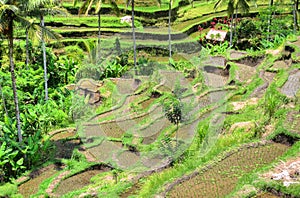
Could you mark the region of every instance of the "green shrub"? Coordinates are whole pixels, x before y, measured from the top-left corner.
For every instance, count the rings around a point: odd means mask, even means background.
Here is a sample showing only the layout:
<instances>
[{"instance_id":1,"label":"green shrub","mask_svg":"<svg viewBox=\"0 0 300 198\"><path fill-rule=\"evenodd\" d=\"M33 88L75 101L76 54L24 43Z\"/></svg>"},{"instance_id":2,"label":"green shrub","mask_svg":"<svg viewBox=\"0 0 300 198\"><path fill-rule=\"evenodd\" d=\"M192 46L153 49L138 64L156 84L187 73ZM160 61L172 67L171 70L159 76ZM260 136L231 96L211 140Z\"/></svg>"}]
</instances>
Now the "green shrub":
<instances>
[{"instance_id":1,"label":"green shrub","mask_svg":"<svg viewBox=\"0 0 300 198\"><path fill-rule=\"evenodd\" d=\"M6 196L10 197L15 194L17 193L18 189L16 185L9 183L7 183L1 186L0 184L0 197L8 197Z\"/></svg>"}]
</instances>

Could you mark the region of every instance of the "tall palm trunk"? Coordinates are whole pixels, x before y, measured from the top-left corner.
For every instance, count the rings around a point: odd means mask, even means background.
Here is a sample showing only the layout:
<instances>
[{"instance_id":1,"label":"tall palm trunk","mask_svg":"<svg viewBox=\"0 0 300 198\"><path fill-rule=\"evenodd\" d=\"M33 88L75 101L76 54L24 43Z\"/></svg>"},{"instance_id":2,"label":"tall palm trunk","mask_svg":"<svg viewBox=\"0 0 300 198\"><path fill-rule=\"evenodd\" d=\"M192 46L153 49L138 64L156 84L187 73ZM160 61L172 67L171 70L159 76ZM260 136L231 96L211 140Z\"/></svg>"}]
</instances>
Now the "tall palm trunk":
<instances>
[{"instance_id":1,"label":"tall palm trunk","mask_svg":"<svg viewBox=\"0 0 300 198\"><path fill-rule=\"evenodd\" d=\"M18 138L19 142L22 142L21 126L20 115L19 105L18 100L16 84L15 70L14 66L13 53L13 20L11 19L9 20L8 29L8 33L9 51L10 68L12 84L15 107L15 110L17 122L17 128Z\"/></svg>"},{"instance_id":2,"label":"tall palm trunk","mask_svg":"<svg viewBox=\"0 0 300 198\"><path fill-rule=\"evenodd\" d=\"M45 99L47 102L48 98L48 86L47 69L47 65L46 54L46 50L44 38L44 30L43 28L45 27L44 22L44 18L42 14L40 17L41 26L42 26L41 40L42 44L43 60L44 73L45 89Z\"/></svg>"},{"instance_id":3,"label":"tall palm trunk","mask_svg":"<svg viewBox=\"0 0 300 198\"><path fill-rule=\"evenodd\" d=\"M97 57L97 62L100 63L101 55L101 18L100 11L99 9L98 16L98 39L97 54L98 54Z\"/></svg>"},{"instance_id":4,"label":"tall palm trunk","mask_svg":"<svg viewBox=\"0 0 300 198\"><path fill-rule=\"evenodd\" d=\"M297 27L297 31L299 28L298 29L298 24L299 10L299 0L295 0L295 5L296 13Z\"/></svg>"},{"instance_id":5,"label":"tall palm trunk","mask_svg":"<svg viewBox=\"0 0 300 198\"><path fill-rule=\"evenodd\" d=\"M234 13L232 13L231 17L230 30L230 48L233 44L233 23Z\"/></svg>"},{"instance_id":6,"label":"tall palm trunk","mask_svg":"<svg viewBox=\"0 0 300 198\"><path fill-rule=\"evenodd\" d=\"M3 105L3 107L5 111L6 116L8 117L8 111L6 107L6 104L3 92L2 90L3 90L0 82L0 91Z\"/></svg>"},{"instance_id":7,"label":"tall palm trunk","mask_svg":"<svg viewBox=\"0 0 300 198\"><path fill-rule=\"evenodd\" d=\"M28 28L26 28L26 68L28 71L29 59L29 35Z\"/></svg>"},{"instance_id":8,"label":"tall palm trunk","mask_svg":"<svg viewBox=\"0 0 300 198\"><path fill-rule=\"evenodd\" d=\"M270 29L272 21L273 16L273 12L272 12L269 17L268 21L267 34L267 40L269 40L270 36ZM270 0L269 5L270 9L274 9L272 8L274 4L274 0Z\"/></svg>"},{"instance_id":9,"label":"tall palm trunk","mask_svg":"<svg viewBox=\"0 0 300 198\"><path fill-rule=\"evenodd\" d=\"M172 56L171 40L171 19L172 5L172 0L170 0L169 3L169 12L168 25L168 29L169 43L169 58L173 57Z\"/></svg>"},{"instance_id":10,"label":"tall palm trunk","mask_svg":"<svg viewBox=\"0 0 300 198\"><path fill-rule=\"evenodd\" d=\"M136 41L135 32L134 17L134 0L131 0L132 14L132 26L133 42L134 58L134 65L135 71L135 75L137 75L136 59Z\"/></svg>"},{"instance_id":11,"label":"tall palm trunk","mask_svg":"<svg viewBox=\"0 0 300 198\"><path fill-rule=\"evenodd\" d=\"M238 13L238 5L236 5L235 13L236 11L235 15L234 24L234 37L236 34L237 21Z\"/></svg>"},{"instance_id":12,"label":"tall palm trunk","mask_svg":"<svg viewBox=\"0 0 300 198\"><path fill-rule=\"evenodd\" d=\"M292 0L293 10L293 19L294 29L293 30L295 35L297 30L298 24L297 19L296 6L297 8L296 4L296 0Z\"/></svg>"}]
</instances>

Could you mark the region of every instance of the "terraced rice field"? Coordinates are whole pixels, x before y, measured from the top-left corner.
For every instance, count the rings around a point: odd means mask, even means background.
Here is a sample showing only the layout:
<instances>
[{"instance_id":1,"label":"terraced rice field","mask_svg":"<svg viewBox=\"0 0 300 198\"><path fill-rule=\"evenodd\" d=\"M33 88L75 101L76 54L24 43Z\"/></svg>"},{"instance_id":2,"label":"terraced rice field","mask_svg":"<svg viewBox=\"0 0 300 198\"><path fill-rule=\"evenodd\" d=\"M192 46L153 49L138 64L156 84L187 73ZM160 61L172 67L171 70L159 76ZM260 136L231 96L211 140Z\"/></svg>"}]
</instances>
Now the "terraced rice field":
<instances>
[{"instance_id":1,"label":"terraced rice field","mask_svg":"<svg viewBox=\"0 0 300 198\"><path fill-rule=\"evenodd\" d=\"M184 180L181 184L175 185L167 195L170 197L199 197L208 198L223 197L228 194L233 190L237 183L240 177L256 169L272 162L277 159L277 157L282 155L288 148L286 145L273 143L269 145L264 146L252 147L246 148L231 155L206 170L187 180Z\"/></svg>"},{"instance_id":2,"label":"terraced rice field","mask_svg":"<svg viewBox=\"0 0 300 198\"><path fill-rule=\"evenodd\" d=\"M73 191L78 190L90 184L91 184L90 180L92 177L97 175L101 173L110 170L107 168L104 169L88 170L70 177L61 181L58 186L55 190L54 192L56 196L61 196L66 194L69 192Z\"/></svg>"},{"instance_id":3,"label":"terraced rice field","mask_svg":"<svg viewBox=\"0 0 300 198\"><path fill-rule=\"evenodd\" d=\"M294 97L299 89L300 89L300 80L299 82L300 76L300 71L298 70L299 71L295 71L295 73L293 73L289 76L287 81L284 85L281 90L282 93L290 97Z\"/></svg>"},{"instance_id":4,"label":"terraced rice field","mask_svg":"<svg viewBox=\"0 0 300 198\"><path fill-rule=\"evenodd\" d=\"M23 195L24 198L27 198L37 193L39 189L39 185L46 179L53 176L58 173L61 168L62 167L60 167L53 164L42 169L36 173L36 175L33 175L32 179L20 185L18 188L19 193ZM38 172L41 172L40 175Z\"/></svg>"},{"instance_id":5,"label":"terraced rice field","mask_svg":"<svg viewBox=\"0 0 300 198\"><path fill-rule=\"evenodd\" d=\"M246 65L242 64L238 64L238 63L236 64L238 68L237 73L237 79L242 82L246 82L252 79L252 78L255 74L256 72L256 68L254 67L250 67Z\"/></svg>"}]
</instances>

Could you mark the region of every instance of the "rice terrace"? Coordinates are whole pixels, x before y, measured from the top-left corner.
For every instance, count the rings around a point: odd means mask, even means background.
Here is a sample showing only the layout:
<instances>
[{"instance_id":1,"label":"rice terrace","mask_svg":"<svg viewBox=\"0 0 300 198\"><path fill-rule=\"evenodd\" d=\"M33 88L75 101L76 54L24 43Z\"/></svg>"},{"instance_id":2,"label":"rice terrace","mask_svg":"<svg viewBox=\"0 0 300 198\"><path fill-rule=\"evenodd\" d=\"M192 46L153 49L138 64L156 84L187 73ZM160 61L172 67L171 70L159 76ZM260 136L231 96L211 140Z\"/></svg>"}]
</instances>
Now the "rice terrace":
<instances>
[{"instance_id":1,"label":"rice terrace","mask_svg":"<svg viewBox=\"0 0 300 198\"><path fill-rule=\"evenodd\" d=\"M0 0L0 198L55 197L122 197L161 198L165 197L218 198L222 197L247 198L300 198L300 62L299 1L246 0L78 0Z\"/></svg>"}]
</instances>

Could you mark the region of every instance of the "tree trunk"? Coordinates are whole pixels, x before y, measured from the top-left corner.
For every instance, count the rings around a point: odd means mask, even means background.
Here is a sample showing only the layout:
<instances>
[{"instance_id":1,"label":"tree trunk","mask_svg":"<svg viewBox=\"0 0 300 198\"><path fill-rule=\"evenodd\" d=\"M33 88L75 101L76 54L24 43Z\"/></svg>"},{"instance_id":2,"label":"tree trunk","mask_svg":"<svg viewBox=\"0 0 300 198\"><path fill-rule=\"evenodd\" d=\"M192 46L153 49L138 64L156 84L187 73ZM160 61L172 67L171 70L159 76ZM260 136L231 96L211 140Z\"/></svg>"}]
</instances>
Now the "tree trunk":
<instances>
[{"instance_id":1,"label":"tree trunk","mask_svg":"<svg viewBox=\"0 0 300 198\"><path fill-rule=\"evenodd\" d=\"M294 26L293 33L296 34L297 28L298 27L297 20L296 5L296 0L292 0L293 10L293 20Z\"/></svg>"},{"instance_id":2,"label":"tree trunk","mask_svg":"<svg viewBox=\"0 0 300 198\"><path fill-rule=\"evenodd\" d=\"M270 29L272 21L273 16L273 12L272 12L269 17L267 31L267 39L269 42L270 34ZM271 0L270 1L269 5L270 9L274 9L272 8L274 4L274 2L275 1Z\"/></svg>"},{"instance_id":3,"label":"tree trunk","mask_svg":"<svg viewBox=\"0 0 300 198\"><path fill-rule=\"evenodd\" d=\"M42 44L43 58L44 75L45 87L45 99L47 102L48 98L48 85L47 68L46 51L46 50L44 38L44 32L43 28L45 27L44 22L44 18L42 14L40 17L40 19L42 28L41 39Z\"/></svg>"},{"instance_id":4,"label":"tree trunk","mask_svg":"<svg viewBox=\"0 0 300 198\"><path fill-rule=\"evenodd\" d=\"M133 42L134 58L134 63L135 75L137 75L137 71L136 60L137 56L136 58L136 41L135 32L134 17L134 0L131 0L132 12L132 26Z\"/></svg>"},{"instance_id":5,"label":"tree trunk","mask_svg":"<svg viewBox=\"0 0 300 198\"><path fill-rule=\"evenodd\" d=\"M299 0L295 0L296 2L295 8L296 10L296 14L297 26L297 30L299 30L298 23L298 21L299 17L298 19L299 15L299 6L298 8L299 4Z\"/></svg>"},{"instance_id":6,"label":"tree trunk","mask_svg":"<svg viewBox=\"0 0 300 198\"><path fill-rule=\"evenodd\" d=\"M171 19L172 5L172 0L170 0L169 3L169 12L168 25L168 29L169 43L169 57L171 60L172 55L171 40Z\"/></svg>"},{"instance_id":7,"label":"tree trunk","mask_svg":"<svg viewBox=\"0 0 300 198\"><path fill-rule=\"evenodd\" d=\"M232 42L233 38L233 22L234 14L232 13L231 17L230 30L230 47L234 44L232 43L233 41Z\"/></svg>"},{"instance_id":8,"label":"tree trunk","mask_svg":"<svg viewBox=\"0 0 300 198\"><path fill-rule=\"evenodd\" d=\"M234 24L234 36L236 36L236 31L237 23L238 9L238 5L236 5L236 10Z\"/></svg>"},{"instance_id":9,"label":"tree trunk","mask_svg":"<svg viewBox=\"0 0 300 198\"><path fill-rule=\"evenodd\" d=\"M98 39L97 54L97 62L100 63L101 55L101 18L100 11L99 9L98 16Z\"/></svg>"},{"instance_id":10,"label":"tree trunk","mask_svg":"<svg viewBox=\"0 0 300 198\"><path fill-rule=\"evenodd\" d=\"M178 146L178 130L179 122L177 122L176 125L176 149Z\"/></svg>"},{"instance_id":11,"label":"tree trunk","mask_svg":"<svg viewBox=\"0 0 300 198\"><path fill-rule=\"evenodd\" d=\"M28 29L27 27L26 30L26 68L28 71L29 61L29 36L28 33L29 35Z\"/></svg>"},{"instance_id":12,"label":"tree trunk","mask_svg":"<svg viewBox=\"0 0 300 198\"><path fill-rule=\"evenodd\" d=\"M16 83L15 70L14 66L13 53L13 21L11 20L9 20L8 29L9 29L8 36L9 48L9 52L10 68L13 92L15 106L15 110L17 122L17 128L18 138L19 142L23 142L22 141L21 124L20 117L19 105L18 100Z\"/></svg>"},{"instance_id":13,"label":"tree trunk","mask_svg":"<svg viewBox=\"0 0 300 198\"><path fill-rule=\"evenodd\" d=\"M3 105L3 107L5 111L6 116L8 117L8 110L7 112L6 104L3 92L2 90L3 90L0 82L0 91Z\"/></svg>"}]
</instances>

